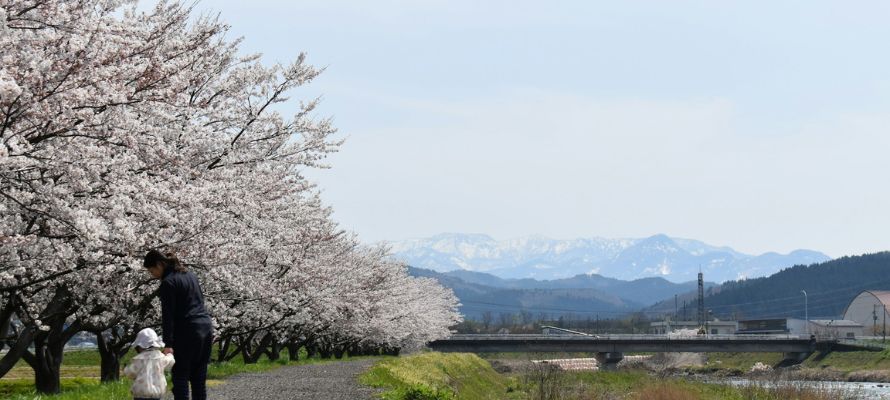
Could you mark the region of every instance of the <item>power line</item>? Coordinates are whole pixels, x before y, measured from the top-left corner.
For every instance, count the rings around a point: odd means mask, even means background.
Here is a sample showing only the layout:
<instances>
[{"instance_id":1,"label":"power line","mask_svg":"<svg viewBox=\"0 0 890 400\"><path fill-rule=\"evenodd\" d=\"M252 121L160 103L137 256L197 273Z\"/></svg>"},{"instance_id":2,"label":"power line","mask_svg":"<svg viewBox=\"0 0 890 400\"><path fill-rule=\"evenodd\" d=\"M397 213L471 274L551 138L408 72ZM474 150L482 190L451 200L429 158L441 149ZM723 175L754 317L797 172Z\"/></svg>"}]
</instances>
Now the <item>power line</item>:
<instances>
[{"instance_id":1,"label":"power line","mask_svg":"<svg viewBox=\"0 0 890 400\"><path fill-rule=\"evenodd\" d=\"M890 284L890 279L866 283L865 283L827 290L818 291L813 297L818 297L822 299L830 298L837 299L848 297L849 293L838 293L838 296L824 296L824 294L838 292L848 292L854 290L864 290L867 288L871 288L884 283ZM798 300L803 298L798 295L795 296L781 297L749 302L733 303L716 305L708 308L710 309L719 308L723 308L746 305L750 305L770 303L781 302L789 300ZM713 297L719 295L719 292L710 296ZM656 304L656 305L665 303L662 301Z\"/></svg>"}]
</instances>

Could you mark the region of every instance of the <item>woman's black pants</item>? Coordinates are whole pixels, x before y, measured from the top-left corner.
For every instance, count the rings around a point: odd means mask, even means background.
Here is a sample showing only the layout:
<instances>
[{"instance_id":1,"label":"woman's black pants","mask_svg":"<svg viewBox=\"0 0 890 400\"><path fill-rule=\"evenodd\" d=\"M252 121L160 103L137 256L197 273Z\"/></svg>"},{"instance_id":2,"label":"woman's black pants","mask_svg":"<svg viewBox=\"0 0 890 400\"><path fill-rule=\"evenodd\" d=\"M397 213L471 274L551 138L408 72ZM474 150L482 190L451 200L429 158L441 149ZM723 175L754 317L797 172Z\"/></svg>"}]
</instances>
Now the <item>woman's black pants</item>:
<instances>
[{"instance_id":1,"label":"woman's black pants","mask_svg":"<svg viewBox=\"0 0 890 400\"><path fill-rule=\"evenodd\" d=\"M175 333L176 340L173 349L175 363L172 369L172 389L175 400L189 400L189 383L191 386L192 400L206 400L206 381L207 369L211 354L212 342L212 326L209 320L199 320L177 325Z\"/></svg>"}]
</instances>

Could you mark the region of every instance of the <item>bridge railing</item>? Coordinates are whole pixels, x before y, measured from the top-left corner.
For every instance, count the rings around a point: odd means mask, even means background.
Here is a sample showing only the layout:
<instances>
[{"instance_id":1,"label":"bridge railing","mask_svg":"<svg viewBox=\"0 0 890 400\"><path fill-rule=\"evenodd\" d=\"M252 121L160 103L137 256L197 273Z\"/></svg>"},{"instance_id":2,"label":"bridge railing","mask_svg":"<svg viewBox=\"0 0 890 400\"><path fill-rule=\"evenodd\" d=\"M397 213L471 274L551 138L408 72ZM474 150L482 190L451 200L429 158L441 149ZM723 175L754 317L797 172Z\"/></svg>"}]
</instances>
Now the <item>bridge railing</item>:
<instances>
[{"instance_id":1,"label":"bridge railing","mask_svg":"<svg viewBox=\"0 0 890 400\"><path fill-rule=\"evenodd\" d=\"M688 336L669 336L662 334L614 334L574 335L510 334L454 334L447 340L576 340L580 341L603 340L608 341L612 340L643 341L680 341L699 340L703 341L714 340L751 341L786 340L810 340L808 335L720 335L713 334Z\"/></svg>"}]
</instances>

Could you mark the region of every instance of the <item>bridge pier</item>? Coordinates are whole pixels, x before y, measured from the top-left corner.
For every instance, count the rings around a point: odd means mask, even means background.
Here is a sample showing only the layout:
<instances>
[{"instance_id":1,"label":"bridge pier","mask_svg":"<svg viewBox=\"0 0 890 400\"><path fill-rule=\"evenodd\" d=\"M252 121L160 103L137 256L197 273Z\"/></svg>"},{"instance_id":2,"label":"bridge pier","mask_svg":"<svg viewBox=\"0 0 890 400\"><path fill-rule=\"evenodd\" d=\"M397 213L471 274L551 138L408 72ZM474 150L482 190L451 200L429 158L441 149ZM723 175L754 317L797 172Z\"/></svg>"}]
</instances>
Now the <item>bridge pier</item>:
<instances>
[{"instance_id":1,"label":"bridge pier","mask_svg":"<svg viewBox=\"0 0 890 400\"><path fill-rule=\"evenodd\" d=\"M605 370L613 370L617 369L617 366L620 361L623 360L623 352L599 352L595 354L595 358L599 364L599 368Z\"/></svg>"}]
</instances>

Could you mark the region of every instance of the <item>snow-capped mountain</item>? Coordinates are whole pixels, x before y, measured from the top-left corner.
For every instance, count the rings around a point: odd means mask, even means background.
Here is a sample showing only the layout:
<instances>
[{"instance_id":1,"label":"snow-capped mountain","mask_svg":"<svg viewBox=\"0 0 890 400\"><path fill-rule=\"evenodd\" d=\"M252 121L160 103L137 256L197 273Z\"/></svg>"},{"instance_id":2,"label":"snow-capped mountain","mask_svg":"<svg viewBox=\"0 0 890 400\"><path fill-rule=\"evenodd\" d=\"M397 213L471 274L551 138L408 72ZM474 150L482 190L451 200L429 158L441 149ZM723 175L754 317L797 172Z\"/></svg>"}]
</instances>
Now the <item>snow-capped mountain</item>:
<instances>
[{"instance_id":1,"label":"snow-capped mountain","mask_svg":"<svg viewBox=\"0 0 890 400\"><path fill-rule=\"evenodd\" d=\"M727 280L765 276L792 265L822 262L831 259L823 253L807 250L797 250L788 254L768 253L760 255L747 255L726 247L712 246L697 240L673 238L661 234L641 239L615 239L593 238L566 240L556 240L538 236L499 241L482 234L462 234L446 233L427 238L391 243L394 255L412 266L445 272L459 269L484 272L507 278L557 279L592 273L614 278L627 280L658 276L676 282L695 280L700 267L707 281L723 282Z\"/></svg>"}]
</instances>

